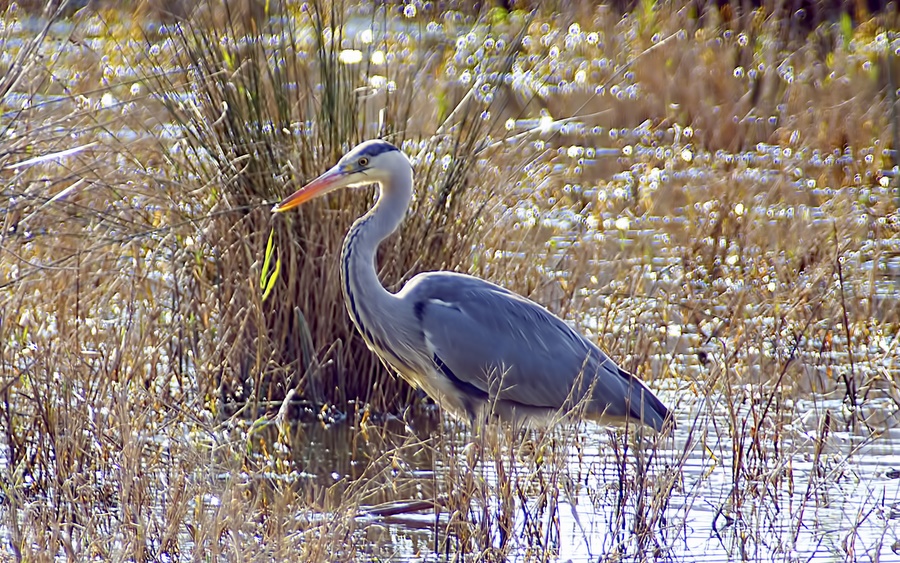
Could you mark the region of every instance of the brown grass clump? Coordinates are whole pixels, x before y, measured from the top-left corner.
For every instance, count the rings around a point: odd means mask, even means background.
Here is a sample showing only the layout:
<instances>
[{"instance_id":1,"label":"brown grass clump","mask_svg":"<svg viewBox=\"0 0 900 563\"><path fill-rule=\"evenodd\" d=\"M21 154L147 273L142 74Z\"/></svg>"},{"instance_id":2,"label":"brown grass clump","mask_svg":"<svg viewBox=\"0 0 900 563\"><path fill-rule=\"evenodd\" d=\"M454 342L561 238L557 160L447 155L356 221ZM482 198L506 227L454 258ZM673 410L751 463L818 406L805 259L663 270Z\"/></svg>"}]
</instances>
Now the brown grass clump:
<instances>
[{"instance_id":1,"label":"brown grass clump","mask_svg":"<svg viewBox=\"0 0 900 563\"><path fill-rule=\"evenodd\" d=\"M181 130L183 154L169 157L180 182L199 184L200 205L215 214L200 243L207 248L202 277L216 282L210 305L225 322L217 324L213 380L221 381L224 400L278 401L292 388L317 404L345 404L356 397L378 409L408 404L410 388L391 378L384 378L381 363L364 346L343 310L338 283L337 253L349 223L365 210L369 202L355 194L343 194L308 207L286 220L274 220L267 208L290 190L289 186L314 177L354 144L367 137L386 136L417 156L420 192L403 233L384 249L383 278L394 288L412 271L466 267L468 251L480 239L482 206L467 206L463 197L478 169L474 153L488 125L475 111L491 111L491 102L471 100L472 90L438 92L446 109L461 103L471 106L448 114L427 99L436 94L422 83L440 68L441 45L424 45L382 65L361 68L341 60L350 46L362 47L367 58L374 52L393 53L393 40L363 44L343 36L340 11L314 3L307 12L293 15L298 19L282 19L244 37L234 26L217 27L200 20L177 28L172 38L174 62L164 57L149 61L165 109ZM270 232L278 255L278 283L267 302L247 282L248 272L253 279L270 277L261 260ZM164 69L169 64L184 71L174 75ZM498 70L507 63L501 55Z\"/></svg>"}]
</instances>

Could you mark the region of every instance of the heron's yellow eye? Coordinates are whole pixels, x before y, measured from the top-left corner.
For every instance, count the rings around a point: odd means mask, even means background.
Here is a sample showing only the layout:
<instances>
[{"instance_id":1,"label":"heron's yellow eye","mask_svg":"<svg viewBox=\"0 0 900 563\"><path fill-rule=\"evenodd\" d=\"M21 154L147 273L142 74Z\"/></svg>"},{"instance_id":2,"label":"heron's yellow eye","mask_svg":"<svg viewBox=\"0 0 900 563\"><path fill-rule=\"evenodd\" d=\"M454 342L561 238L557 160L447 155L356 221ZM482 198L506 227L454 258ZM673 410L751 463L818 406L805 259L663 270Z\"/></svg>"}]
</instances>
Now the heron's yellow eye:
<instances>
[{"instance_id":1,"label":"heron's yellow eye","mask_svg":"<svg viewBox=\"0 0 900 563\"><path fill-rule=\"evenodd\" d=\"M368 165L369 163L369 158L365 157L360 157L358 160L358 164L360 167L364 167Z\"/></svg>"}]
</instances>

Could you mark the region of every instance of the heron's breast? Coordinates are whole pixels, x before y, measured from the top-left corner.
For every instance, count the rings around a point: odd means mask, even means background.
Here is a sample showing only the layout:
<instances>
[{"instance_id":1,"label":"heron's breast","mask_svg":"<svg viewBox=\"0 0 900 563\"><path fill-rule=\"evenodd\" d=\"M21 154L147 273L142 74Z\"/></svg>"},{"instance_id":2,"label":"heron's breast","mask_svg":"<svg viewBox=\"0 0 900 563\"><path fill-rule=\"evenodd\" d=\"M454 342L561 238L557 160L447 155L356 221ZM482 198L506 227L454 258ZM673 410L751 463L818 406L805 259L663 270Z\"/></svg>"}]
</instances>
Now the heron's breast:
<instances>
[{"instance_id":1,"label":"heron's breast","mask_svg":"<svg viewBox=\"0 0 900 563\"><path fill-rule=\"evenodd\" d=\"M451 382L437 370L432 360L424 358L412 348L408 348L401 344L389 345L376 334L360 331L369 348L391 368L412 386L423 390L444 409L460 419L464 419L470 416L470 403Z\"/></svg>"}]
</instances>

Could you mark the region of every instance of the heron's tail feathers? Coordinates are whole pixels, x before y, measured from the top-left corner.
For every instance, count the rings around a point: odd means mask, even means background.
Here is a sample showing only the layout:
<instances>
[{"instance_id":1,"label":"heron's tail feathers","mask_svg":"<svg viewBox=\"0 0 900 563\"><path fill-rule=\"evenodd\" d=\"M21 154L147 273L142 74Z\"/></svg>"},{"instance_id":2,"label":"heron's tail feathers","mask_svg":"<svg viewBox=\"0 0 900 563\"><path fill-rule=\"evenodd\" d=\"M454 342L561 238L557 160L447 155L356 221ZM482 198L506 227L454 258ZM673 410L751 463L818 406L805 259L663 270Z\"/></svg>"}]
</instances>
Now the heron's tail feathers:
<instances>
[{"instance_id":1,"label":"heron's tail feathers","mask_svg":"<svg viewBox=\"0 0 900 563\"><path fill-rule=\"evenodd\" d=\"M675 425L673 414L662 402L642 381L632 374L618 367L619 375L627 382L629 391L627 396L628 412L628 417L642 422L658 431L662 431L667 428L674 429Z\"/></svg>"}]
</instances>

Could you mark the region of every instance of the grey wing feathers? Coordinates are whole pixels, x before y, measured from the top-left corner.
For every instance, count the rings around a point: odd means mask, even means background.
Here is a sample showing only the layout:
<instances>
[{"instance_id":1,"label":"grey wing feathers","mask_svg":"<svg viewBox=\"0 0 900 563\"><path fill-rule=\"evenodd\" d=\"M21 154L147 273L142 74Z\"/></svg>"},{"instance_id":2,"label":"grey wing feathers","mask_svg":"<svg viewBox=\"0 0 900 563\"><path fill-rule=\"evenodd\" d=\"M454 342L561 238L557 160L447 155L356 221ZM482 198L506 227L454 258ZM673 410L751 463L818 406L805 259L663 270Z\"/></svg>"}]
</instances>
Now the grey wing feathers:
<instances>
[{"instance_id":1,"label":"grey wing feathers","mask_svg":"<svg viewBox=\"0 0 900 563\"><path fill-rule=\"evenodd\" d=\"M535 303L503 288L480 279L458 274L440 272L417 276L402 293L412 300L428 346L443 372L481 391L486 395L530 407L553 409L572 406L592 388L587 414L616 418L643 418L646 423L660 429L668 412L660 401L638 380L620 368L596 346L557 317Z\"/></svg>"}]
</instances>

